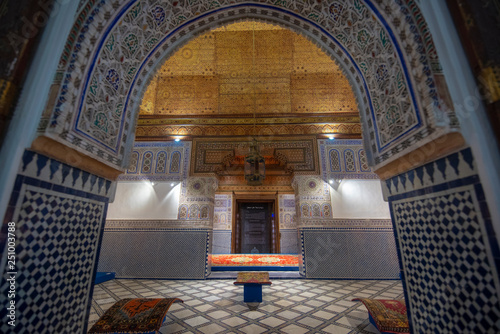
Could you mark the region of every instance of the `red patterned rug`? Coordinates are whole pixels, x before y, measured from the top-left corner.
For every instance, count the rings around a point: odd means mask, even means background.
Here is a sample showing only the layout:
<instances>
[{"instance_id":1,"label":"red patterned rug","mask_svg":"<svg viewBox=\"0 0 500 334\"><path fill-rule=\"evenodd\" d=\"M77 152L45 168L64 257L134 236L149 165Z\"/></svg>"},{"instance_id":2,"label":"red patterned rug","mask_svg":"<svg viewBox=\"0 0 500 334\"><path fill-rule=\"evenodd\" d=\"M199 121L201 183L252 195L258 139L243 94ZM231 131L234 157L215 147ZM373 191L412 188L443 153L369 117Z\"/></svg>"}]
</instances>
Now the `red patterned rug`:
<instances>
[{"instance_id":1,"label":"red patterned rug","mask_svg":"<svg viewBox=\"0 0 500 334\"><path fill-rule=\"evenodd\" d=\"M89 334L107 333L135 333L152 334L159 333L159 330L171 305L176 302L182 302L182 300L177 298L165 298L149 299L143 298L129 299L131 298L118 301L106 311L96 323L90 328Z\"/></svg>"},{"instance_id":2,"label":"red patterned rug","mask_svg":"<svg viewBox=\"0 0 500 334\"><path fill-rule=\"evenodd\" d=\"M250 268L254 269L259 268L269 270L289 270L291 271L298 270L298 255L276 254L219 254L217 255L212 255L212 270L224 269L231 270L238 270L238 268L246 269Z\"/></svg>"},{"instance_id":3,"label":"red patterned rug","mask_svg":"<svg viewBox=\"0 0 500 334\"><path fill-rule=\"evenodd\" d=\"M361 301L367 309L370 315L370 320L377 328L382 333L386 333L390 334L397 333L409 333L409 325L407 317L407 311L405 303L403 300L384 300L378 299L356 298L352 301Z\"/></svg>"}]
</instances>

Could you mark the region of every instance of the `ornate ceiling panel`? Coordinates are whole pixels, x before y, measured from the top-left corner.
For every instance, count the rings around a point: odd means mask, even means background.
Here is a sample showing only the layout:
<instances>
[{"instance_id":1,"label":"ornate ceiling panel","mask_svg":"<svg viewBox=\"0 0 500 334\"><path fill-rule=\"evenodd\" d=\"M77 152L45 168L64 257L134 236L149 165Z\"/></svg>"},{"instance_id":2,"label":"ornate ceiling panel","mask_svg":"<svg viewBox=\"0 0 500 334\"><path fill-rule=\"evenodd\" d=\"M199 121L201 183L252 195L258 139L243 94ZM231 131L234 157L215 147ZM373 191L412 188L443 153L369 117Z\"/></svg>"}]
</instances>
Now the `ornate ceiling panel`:
<instances>
[{"instance_id":1,"label":"ornate ceiling panel","mask_svg":"<svg viewBox=\"0 0 500 334\"><path fill-rule=\"evenodd\" d=\"M190 176L200 176L216 174L221 177L241 177L243 173L245 155L249 153L252 138L244 137L242 138L225 138L193 139L193 145ZM299 138L293 137L276 138L267 140L259 140L258 145L261 155L266 159L266 176L279 177L290 177L292 173L299 174L303 173L310 174L319 174L317 146L316 137L304 136Z\"/></svg>"},{"instance_id":2,"label":"ornate ceiling panel","mask_svg":"<svg viewBox=\"0 0 500 334\"><path fill-rule=\"evenodd\" d=\"M164 63L151 81L144 95L140 110L139 128L136 135L141 137L178 135L182 131L185 135L208 134L205 129L191 129L183 131L172 125L191 126L194 122L201 128L206 124L195 120L210 118L212 124L230 125L224 129L217 129L219 135L256 135L261 129L253 128L253 124L298 124L307 125L308 129L302 129L300 133L321 134L328 130L338 133L342 130L338 125L348 123L345 134L360 136L359 115L355 98L349 83L338 66L321 50L305 38L289 30L266 23L252 22L238 22L206 33L192 40ZM285 135L295 133L293 127L281 127L279 134Z\"/></svg>"}]
</instances>

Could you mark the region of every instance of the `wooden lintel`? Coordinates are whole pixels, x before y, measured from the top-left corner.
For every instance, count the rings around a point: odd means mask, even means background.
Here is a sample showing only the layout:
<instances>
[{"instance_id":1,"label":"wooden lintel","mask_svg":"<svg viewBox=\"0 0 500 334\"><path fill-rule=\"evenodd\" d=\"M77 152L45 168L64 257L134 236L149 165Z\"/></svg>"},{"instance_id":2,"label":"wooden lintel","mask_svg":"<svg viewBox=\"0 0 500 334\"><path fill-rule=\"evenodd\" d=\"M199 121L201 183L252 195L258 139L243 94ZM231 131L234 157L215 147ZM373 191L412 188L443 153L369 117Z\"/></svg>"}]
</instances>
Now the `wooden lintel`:
<instances>
[{"instance_id":1,"label":"wooden lintel","mask_svg":"<svg viewBox=\"0 0 500 334\"><path fill-rule=\"evenodd\" d=\"M466 147L466 142L461 133L453 132L444 135L420 147L390 163L374 171L380 178L381 180L385 180L436 160Z\"/></svg>"},{"instance_id":2,"label":"wooden lintel","mask_svg":"<svg viewBox=\"0 0 500 334\"><path fill-rule=\"evenodd\" d=\"M39 136L32 142L31 149L36 152L42 154L59 161L101 177L111 180L116 180L120 174L123 174L123 172L79 152L74 149L69 147L46 136Z\"/></svg>"}]
</instances>

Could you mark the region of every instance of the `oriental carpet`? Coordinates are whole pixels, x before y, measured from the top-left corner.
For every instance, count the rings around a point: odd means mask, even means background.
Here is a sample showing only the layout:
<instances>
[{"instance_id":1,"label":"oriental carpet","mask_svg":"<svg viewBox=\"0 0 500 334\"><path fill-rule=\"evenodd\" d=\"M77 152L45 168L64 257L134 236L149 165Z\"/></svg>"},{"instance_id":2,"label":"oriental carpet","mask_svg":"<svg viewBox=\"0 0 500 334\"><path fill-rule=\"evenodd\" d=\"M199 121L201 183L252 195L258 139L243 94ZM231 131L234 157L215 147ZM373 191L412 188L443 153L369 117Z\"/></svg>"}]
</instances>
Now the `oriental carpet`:
<instances>
[{"instance_id":1,"label":"oriental carpet","mask_svg":"<svg viewBox=\"0 0 500 334\"><path fill-rule=\"evenodd\" d=\"M268 271L299 271L298 255L290 254L214 254L212 257L212 271L226 271L245 270Z\"/></svg>"}]
</instances>

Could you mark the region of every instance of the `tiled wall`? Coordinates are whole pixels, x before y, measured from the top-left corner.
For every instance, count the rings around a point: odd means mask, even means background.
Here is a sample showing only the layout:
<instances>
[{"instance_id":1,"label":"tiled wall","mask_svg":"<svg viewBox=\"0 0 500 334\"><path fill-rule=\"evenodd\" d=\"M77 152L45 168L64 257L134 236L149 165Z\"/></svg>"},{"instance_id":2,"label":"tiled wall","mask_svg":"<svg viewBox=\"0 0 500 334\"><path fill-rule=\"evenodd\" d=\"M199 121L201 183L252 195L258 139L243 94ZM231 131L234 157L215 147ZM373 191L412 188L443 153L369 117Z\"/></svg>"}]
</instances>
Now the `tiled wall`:
<instances>
[{"instance_id":1,"label":"tiled wall","mask_svg":"<svg viewBox=\"0 0 500 334\"><path fill-rule=\"evenodd\" d=\"M500 286L499 282L500 252L471 150L467 149L393 178L384 182L384 192L389 201L398 239L398 248L404 273L403 282L405 290L409 316L414 333L447 332L455 332L458 327L468 333L500 333Z\"/></svg>"},{"instance_id":2,"label":"tiled wall","mask_svg":"<svg viewBox=\"0 0 500 334\"><path fill-rule=\"evenodd\" d=\"M2 267L2 277L0 283L0 315L3 320L0 325L0 333L12 333L12 327L7 326L7 293L9 285L6 280L10 275L6 272L16 272L16 297L17 315L15 333L84 333L86 328L97 259L108 202L114 195L114 186L112 182L29 151L25 150L0 236L0 249L5 249L8 221L15 222L16 252L15 268Z\"/></svg>"},{"instance_id":3,"label":"tiled wall","mask_svg":"<svg viewBox=\"0 0 500 334\"><path fill-rule=\"evenodd\" d=\"M323 227L303 227L299 229L300 235L301 257L300 271L303 276L310 278L355 279L399 279L399 266L391 220L331 220L327 226L323 221Z\"/></svg>"},{"instance_id":4,"label":"tiled wall","mask_svg":"<svg viewBox=\"0 0 500 334\"><path fill-rule=\"evenodd\" d=\"M284 254L297 254L299 253L298 242L298 233L297 228L293 229L280 229L281 236L280 237L280 241L281 253Z\"/></svg>"},{"instance_id":5,"label":"tiled wall","mask_svg":"<svg viewBox=\"0 0 500 334\"><path fill-rule=\"evenodd\" d=\"M212 254L231 254L232 218L233 218L232 203L233 199L232 194L216 194L215 197L214 218L213 227L214 232Z\"/></svg>"},{"instance_id":6,"label":"tiled wall","mask_svg":"<svg viewBox=\"0 0 500 334\"><path fill-rule=\"evenodd\" d=\"M98 271L115 272L117 278L149 278L172 279L204 279L210 272L208 257L211 244L211 229L206 227L195 228L197 222L188 222L191 228L184 228L186 221L143 221L107 220L105 226L101 253L98 265Z\"/></svg>"},{"instance_id":7,"label":"tiled wall","mask_svg":"<svg viewBox=\"0 0 500 334\"><path fill-rule=\"evenodd\" d=\"M213 233L213 241L212 254L230 254L231 252L232 234L231 230L214 230Z\"/></svg>"},{"instance_id":8,"label":"tiled wall","mask_svg":"<svg viewBox=\"0 0 500 334\"><path fill-rule=\"evenodd\" d=\"M233 214L232 209L232 201L233 199L232 194L216 194L215 197L214 218L214 222L213 224L214 230L232 230L232 218Z\"/></svg>"},{"instance_id":9,"label":"tiled wall","mask_svg":"<svg viewBox=\"0 0 500 334\"><path fill-rule=\"evenodd\" d=\"M297 222L295 202L295 194L278 194L279 217L280 239L281 254L298 254L298 243Z\"/></svg>"}]
</instances>

